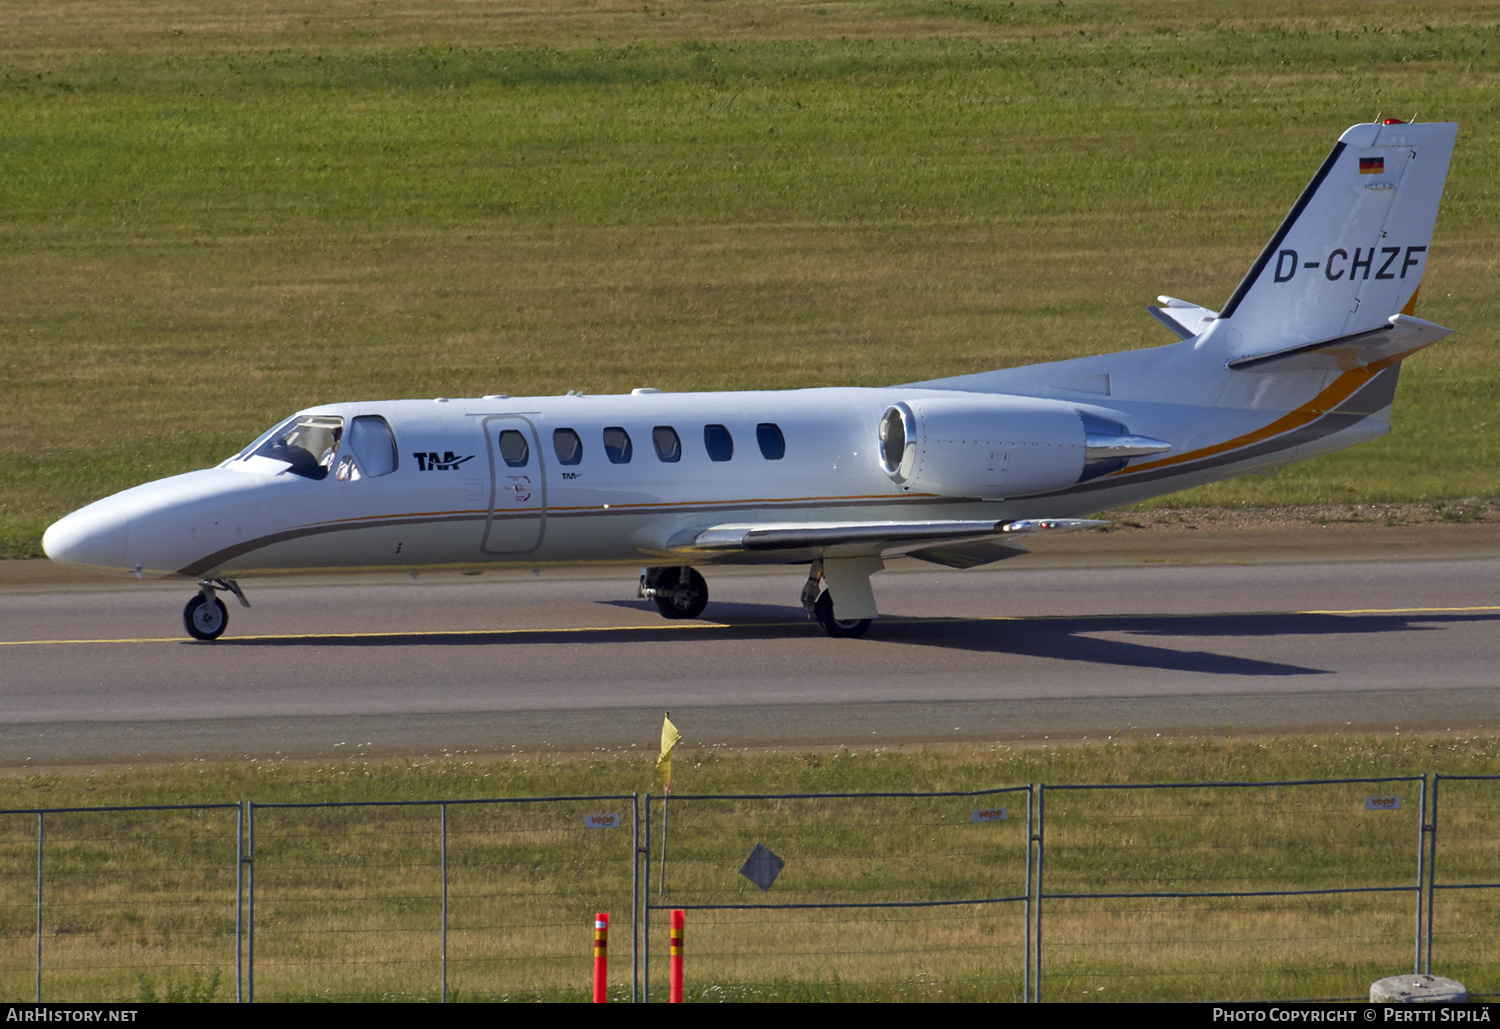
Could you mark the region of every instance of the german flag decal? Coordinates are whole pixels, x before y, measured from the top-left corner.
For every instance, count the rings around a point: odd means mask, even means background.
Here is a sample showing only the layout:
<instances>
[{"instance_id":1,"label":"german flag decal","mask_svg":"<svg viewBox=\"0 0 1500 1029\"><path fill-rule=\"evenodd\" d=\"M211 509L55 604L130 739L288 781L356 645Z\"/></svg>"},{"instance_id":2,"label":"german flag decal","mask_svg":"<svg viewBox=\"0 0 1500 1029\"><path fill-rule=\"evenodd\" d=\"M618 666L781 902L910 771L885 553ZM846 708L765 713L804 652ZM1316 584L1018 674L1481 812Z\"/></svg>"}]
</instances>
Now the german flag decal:
<instances>
[{"instance_id":1,"label":"german flag decal","mask_svg":"<svg viewBox=\"0 0 1500 1029\"><path fill-rule=\"evenodd\" d=\"M1372 158L1360 158L1359 165L1360 174L1382 174L1384 169L1384 162L1382 157L1376 157Z\"/></svg>"}]
</instances>

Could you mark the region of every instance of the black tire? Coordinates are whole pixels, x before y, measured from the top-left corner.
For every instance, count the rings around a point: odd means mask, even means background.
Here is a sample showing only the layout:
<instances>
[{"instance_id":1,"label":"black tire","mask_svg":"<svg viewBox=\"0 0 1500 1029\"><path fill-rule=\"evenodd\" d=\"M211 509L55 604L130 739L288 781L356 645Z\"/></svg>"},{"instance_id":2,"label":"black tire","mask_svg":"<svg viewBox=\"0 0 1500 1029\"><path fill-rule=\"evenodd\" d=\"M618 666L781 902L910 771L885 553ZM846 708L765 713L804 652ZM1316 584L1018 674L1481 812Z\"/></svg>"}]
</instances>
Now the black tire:
<instances>
[{"instance_id":1,"label":"black tire","mask_svg":"<svg viewBox=\"0 0 1500 1029\"><path fill-rule=\"evenodd\" d=\"M200 593L194 595L186 605L183 612L183 619L186 630L191 637L203 641L211 641L220 637L226 629L228 620L227 609L221 600L216 597L211 598L211 603Z\"/></svg>"},{"instance_id":2,"label":"black tire","mask_svg":"<svg viewBox=\"0 0 1500 1029\"><path fill-rule=\"evenodd\" d=\"M871 619L859 619L841 620L834 617L833 602L830 592L826 590L818 597L815 606L815 616L819 625L830 638L860 638L867 632L871 624Z\"/></svg>"},{"instance_id":3,"label":"black tire","mask_svg":"<svg viewBox=\"0 0 1500 1029\"><path fill-rule=\"evenodd\" d=\"M654 601L661 615L669 619L691 619L699 617L704 610L708 601L708 589L705 580L695 569L688 568L686 584L682 583L678 567L663 568L656 580Z\"/></svg>"}]
</instances>

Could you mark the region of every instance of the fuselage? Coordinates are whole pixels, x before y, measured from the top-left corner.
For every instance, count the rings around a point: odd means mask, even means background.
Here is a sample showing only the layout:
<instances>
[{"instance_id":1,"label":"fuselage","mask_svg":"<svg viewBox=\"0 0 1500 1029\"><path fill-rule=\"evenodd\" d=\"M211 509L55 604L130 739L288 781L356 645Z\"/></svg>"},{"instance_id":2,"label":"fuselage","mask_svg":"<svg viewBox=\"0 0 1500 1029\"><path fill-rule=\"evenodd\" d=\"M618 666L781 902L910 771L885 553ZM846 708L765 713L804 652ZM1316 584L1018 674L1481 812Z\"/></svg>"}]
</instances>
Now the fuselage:
<instances>
[{"instance_id":1,"label":"fuselage","mask_svg":"<svg viewBox=\"0 0 1500 1029\"><path fill-rule=\"evenodd\" d=\"M1129 474L1140 458L1084 479L1085 420L1184 444L1172 453L1206 450L1275 419L1277 411L1122 401L1114 405L907 386L748 392L416 400L323 405L299 415L339 429L342 438L320 455L312 476L266 454L265 437L218 466L143 485L92 504L53 525L43 542L49 555L62 563L136 577L245 577L288 570L473 568L581 563L659 563L683 534L722 524L781 524L1071 517L1293 458L1297 445L1204 461L1184 460L1155 475ZM958 439L923 439L924 452L945 447L974 464L979 481L971 488L897 481L882 462L881 418L896 403L959 411ZM1011 445L1061 469L1043 480L1006 482L991 474L997 433L982 430L995 411L1017 408L1027 426L1037 421L1039 404L1056 427ZM1386 431L1383 417L1353 419L1322 434L1327 449ZM800 553L735 553L699 558L697 562L786 562L808 559ZM355 420L390 433L379 454L356 453Z\"/></svg>"}]
</instances>

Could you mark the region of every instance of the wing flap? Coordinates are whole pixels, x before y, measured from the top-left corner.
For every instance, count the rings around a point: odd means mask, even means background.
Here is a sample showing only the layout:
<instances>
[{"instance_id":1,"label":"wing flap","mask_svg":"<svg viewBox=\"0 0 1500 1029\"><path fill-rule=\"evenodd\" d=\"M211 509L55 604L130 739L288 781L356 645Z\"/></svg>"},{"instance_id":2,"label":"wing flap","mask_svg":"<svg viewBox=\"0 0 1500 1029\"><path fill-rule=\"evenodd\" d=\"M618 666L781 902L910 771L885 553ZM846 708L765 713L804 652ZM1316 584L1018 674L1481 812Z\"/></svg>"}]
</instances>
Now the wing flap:
<instances>
[{"instance_id":1,"label":"wing flap","mask_svg":"<svg viewBox=\"0 0 1500 1029\"><path fill-rule=\"evenodd\" d=\"M887 556L935 547L1103 526L1108 522L1086 519L1021 519L1000 521L958 520L804 523L734 524L684 531L667 542L666 551L682 556L761 552L822 550L833 547L856 548Z\"/></svg>"},{"instance_id":2,"label":"wing flap","mask_svg":"<svg viewBox=\"0 0 1500 1029\"><path fill-rule=\"evenodd\" d=\"M991 538L977 541L931 547L910 551L906 555L926 562L958 569L967 569L1022 555L1030 552L1024 547L1012 542L1002 542Z\"/></svg>"}]
</instances>

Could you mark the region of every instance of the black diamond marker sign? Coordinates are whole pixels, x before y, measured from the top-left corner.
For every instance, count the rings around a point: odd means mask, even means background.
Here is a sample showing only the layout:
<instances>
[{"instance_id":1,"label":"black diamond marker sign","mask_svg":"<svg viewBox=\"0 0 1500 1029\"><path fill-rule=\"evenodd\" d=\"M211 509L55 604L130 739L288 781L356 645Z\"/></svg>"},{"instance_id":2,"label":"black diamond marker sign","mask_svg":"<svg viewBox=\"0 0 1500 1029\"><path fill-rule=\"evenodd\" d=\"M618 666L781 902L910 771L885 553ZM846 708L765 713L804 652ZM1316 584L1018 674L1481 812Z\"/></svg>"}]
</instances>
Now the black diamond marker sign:
<instances>
[{"instance_id":1,"label":"black diamond marker sign","mask_svg":"<svg viewBox=\"0 0 1500 1029\"><path fill-rule=\"evenodd\" d=\"M749 857L740 870L740 874L747 878L762 890L768 892L785 865L785 861L758 842Z\"/></svg>"}]
</instances>

